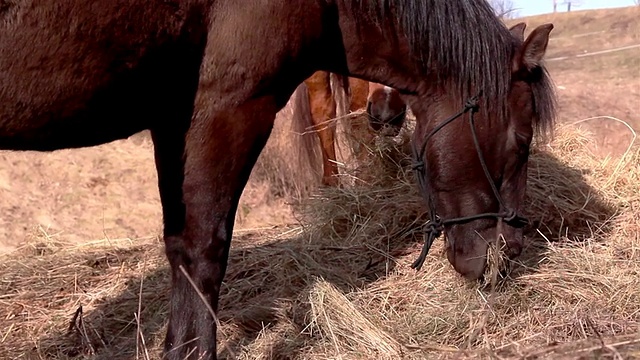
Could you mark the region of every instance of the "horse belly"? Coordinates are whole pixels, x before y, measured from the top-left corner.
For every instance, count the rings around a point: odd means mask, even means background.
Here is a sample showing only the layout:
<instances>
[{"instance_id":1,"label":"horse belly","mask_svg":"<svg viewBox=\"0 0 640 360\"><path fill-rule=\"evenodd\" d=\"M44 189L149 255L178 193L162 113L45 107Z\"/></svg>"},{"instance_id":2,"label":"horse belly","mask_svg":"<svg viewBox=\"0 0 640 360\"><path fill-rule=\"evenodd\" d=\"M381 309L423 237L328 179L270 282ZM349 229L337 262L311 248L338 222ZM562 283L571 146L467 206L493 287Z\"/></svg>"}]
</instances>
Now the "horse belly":
<instances>
[{"instance_id":1,"label":"horse belly","mask_svg":"<svg viewBox=\"0 0 640 360\"><path fill-rule=\"evenodd\" d=\"M155 116L167 110L172 94L178 97L187 82L184 78L198 66L198 60L179 53L191 54L190 44L181 43L180 34L187 18L180 7L180 0L165 6L166 1L132 1L42 0L31 3L27 0L15 4L1 16L13 18L0 23L0 148L44 150L95 145L126 137L151 126Z\"/></svg>"}]
</instances>

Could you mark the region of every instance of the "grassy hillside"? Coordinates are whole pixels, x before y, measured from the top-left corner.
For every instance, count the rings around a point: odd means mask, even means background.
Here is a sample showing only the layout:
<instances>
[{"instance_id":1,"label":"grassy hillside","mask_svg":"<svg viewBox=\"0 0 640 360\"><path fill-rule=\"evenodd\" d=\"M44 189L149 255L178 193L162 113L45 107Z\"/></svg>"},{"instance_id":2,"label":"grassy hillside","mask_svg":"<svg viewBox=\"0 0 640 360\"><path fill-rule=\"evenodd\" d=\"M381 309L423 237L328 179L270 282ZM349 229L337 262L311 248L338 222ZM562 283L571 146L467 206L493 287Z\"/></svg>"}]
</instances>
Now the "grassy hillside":
<instances>
[{"instance_id":1,"label":"grassy hillside","mask_svg":"<svg viewBox=\"0 0 640 360\"><path fill-rule=\"evenodd\" d=\"M594 132L599 152L603 154L620 154L626 150L632 136L627 126L617 120L624 121L635 131L640 130L640 61L640 6L625 8L567 12L525 18L529 31L540 24L550 22L555 25L548 49L548 65L559 91L561 110L561 121L568 123L580 122L589 130ZM507 23L512 24L523 19L514 19Z\"/></svg>"}]
</instances>

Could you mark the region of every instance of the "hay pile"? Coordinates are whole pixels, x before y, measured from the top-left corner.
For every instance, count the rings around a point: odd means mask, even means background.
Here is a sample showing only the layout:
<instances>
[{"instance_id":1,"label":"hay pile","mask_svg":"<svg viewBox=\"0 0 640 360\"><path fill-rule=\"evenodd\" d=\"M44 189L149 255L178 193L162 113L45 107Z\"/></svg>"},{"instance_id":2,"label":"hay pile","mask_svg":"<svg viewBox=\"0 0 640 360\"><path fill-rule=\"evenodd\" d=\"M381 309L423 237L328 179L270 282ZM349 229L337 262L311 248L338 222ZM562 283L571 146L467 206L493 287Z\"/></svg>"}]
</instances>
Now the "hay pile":
<instances>
[{"instance_id":1,"label":"hay pile","mask_svg":"<svg viewBox=\"0 0 640 360\"><path fill-rule=\"evenodd\" d=\"M421 250L420 224L424 221L424 204L407 169L402 143L375 149L376 174L361 168L359 175L368 185L321 190L298 209L302 225L274 229L268 232L236 234L221 302L220 351L231 359L350 359L529 358L639 358L640 350L640 149L634 148L621 159L599 159L587 150L588 135L572 127L560 128L554 143L536 148L531 157L527 214L537 225L527 230L527 249L516 264L511 264L511 277L490 290L461 280L443 256L443 241L437 241L420 273L408 267ZM92 358L158 358L167 310L168 272L158 239L116 242L67 247L45 238L0 261L0 358L64 359L82 354ZM70 328L69 322L81 304L84 311Z\"/></svg>"}]
</instances>

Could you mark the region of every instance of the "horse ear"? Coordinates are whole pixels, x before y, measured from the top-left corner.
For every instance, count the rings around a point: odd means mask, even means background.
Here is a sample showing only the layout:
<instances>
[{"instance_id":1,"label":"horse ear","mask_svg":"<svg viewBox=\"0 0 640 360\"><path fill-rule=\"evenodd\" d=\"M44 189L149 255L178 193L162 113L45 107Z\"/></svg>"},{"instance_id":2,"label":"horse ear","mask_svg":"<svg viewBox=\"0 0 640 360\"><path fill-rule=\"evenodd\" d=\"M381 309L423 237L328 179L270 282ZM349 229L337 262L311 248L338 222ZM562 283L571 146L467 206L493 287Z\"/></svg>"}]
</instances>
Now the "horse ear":
<instances>
[{"instance_id":1,"label":"horse ear","mask_svg":"<svg viewBox=\"0 0 640 360\"><path fill-rule=\"evenodd\" d=\"M513 36L517 38L518 40L523 42L524 40L524 32L526 27L526 23L525 22L521 22L511 27L509 30Z\"/></svg>"},{"instance_id":2,"label":"horse ear","mask_svg":"<svg viewBox=\"0 0 640 360\"><path fill-rule=\"evenodd\" d=\"M549 40L549 35L554 26L554 25L550 23L539 26L531 32L525 41L522 46L520 62L520 66L530 70L540 65L541 61L545 54Z\"/></svg>"}]
</instances>

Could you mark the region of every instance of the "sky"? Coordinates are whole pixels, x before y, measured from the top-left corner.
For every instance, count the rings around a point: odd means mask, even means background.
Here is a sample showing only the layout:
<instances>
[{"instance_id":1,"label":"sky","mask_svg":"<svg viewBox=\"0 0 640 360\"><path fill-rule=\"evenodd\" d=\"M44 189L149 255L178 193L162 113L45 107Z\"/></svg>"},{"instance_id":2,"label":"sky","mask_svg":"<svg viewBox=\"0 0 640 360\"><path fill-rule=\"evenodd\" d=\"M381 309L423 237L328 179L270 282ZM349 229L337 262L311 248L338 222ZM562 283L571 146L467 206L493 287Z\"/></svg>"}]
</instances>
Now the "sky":
<instances>
[{"instance_id":1,"label":"sky","mask_svg":"<svg viewBox=\"0 0 640 360\"><path fill-rule=\"evenodd\" d=\"M514 7L517 8L517 16L521 17L549 13L553 11L553 0L513 0ZM576 6L572 5L572 10L583 10L604 8L625 7L634 5L634 0L579 0L578 2L582 5ZM567 5L563 5L564 0L558 0L558 12L567 10Z\"/></svg>"}]
</instances>

